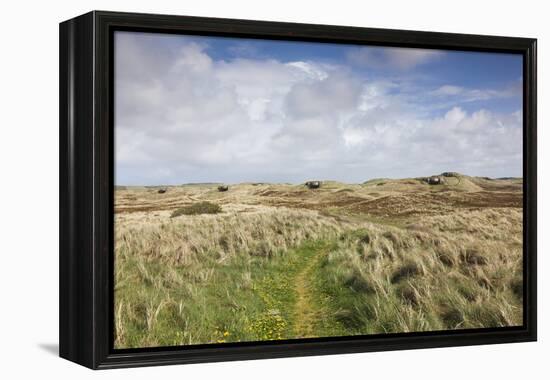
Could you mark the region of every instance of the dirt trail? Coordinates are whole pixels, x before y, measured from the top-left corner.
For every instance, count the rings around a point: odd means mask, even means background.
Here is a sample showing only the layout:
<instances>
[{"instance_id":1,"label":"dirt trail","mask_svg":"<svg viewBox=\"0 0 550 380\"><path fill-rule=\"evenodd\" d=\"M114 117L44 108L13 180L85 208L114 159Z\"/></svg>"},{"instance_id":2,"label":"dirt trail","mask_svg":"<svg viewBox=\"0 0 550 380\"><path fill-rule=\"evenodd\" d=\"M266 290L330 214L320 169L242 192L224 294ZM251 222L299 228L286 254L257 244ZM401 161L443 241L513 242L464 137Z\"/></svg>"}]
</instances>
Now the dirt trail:
<instances>
[{"instance_id":1,"label":"dirt trail","mask_svg":"<svg viewBox=\"0 0 550 380\"><path fill-rule=\"evenodd\" d=\"M313 298L310 280L311 280L316 265L323 252L323 249L321 249L309 258L309 259L304 267L297 275L294 282L297 296L294 308L294 330L297 338L306 338L315 337L315 325L320 316L321 312L315 303Z\"/></svg>"}]
</instances>

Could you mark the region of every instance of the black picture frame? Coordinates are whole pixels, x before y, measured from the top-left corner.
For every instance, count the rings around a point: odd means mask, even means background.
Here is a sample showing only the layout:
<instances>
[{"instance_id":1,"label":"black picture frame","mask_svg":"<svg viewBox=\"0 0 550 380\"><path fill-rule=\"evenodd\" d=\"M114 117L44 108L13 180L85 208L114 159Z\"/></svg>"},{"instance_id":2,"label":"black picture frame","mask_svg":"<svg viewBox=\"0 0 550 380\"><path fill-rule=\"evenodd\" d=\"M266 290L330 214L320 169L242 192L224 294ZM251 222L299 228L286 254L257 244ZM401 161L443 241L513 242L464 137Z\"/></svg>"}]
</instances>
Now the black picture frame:
<instances>
[{"instance_id":1,"label":"black picture frame","mask_svg":"<svg viewBox=\"0 0 550 380\"><path fill-rule=\"evenodd\" d=\"M60 356L90 368L96 369L315 355L391 350L535 341L537 336L536 250L537 235L536 100L537 93L536 70L536 39L394 30L227 19L94 11L60 23L60 200L60 337ZM113 345L113 123L113 34L115 30L144 31L178 34L192 34L300 41L310 41L489 52L508 52L521 54L523 58L523 124L524 228L523 232L524 286L524 325L516 327L375 335L354 337L303 339L279 341L114 350Z\"/></svg>"}]
</instances>

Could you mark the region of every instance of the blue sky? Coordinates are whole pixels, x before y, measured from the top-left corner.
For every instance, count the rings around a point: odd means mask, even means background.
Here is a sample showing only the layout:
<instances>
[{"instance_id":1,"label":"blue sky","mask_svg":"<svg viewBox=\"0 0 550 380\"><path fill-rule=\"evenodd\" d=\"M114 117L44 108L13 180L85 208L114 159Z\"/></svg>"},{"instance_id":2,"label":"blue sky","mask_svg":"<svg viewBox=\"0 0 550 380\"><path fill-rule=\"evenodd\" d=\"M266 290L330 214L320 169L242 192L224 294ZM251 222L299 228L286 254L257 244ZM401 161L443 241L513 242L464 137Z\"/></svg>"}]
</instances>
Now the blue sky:
<instances>
[{"instance_id":1,"label":"blue sky","mask_svg":"<svg viewBox=\"0 0 550 380\"><path fill-rule=\"evenodd\" d=\"M521 55L315 43L119 32L115 36L115 88L116 184L176 184L192 182L222 182L233 183L254 181L299 183L309 179L332 179L348 182L362 182L370 178L424 176L443 171L459 171L469 175L498 176L521 176L522 86L522 59Z\"/></svg>"}]
</instances>

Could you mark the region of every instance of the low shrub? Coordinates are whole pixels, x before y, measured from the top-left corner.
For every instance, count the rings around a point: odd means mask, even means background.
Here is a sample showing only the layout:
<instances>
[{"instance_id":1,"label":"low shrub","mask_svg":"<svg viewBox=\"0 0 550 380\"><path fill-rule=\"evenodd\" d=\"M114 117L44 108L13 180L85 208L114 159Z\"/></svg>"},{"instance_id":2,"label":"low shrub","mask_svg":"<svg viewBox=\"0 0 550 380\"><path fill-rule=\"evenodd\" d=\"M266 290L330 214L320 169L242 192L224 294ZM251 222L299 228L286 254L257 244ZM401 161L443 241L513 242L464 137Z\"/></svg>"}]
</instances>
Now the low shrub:
<instances>
[{"instance_id":1,"label":"low shrub","mask_svg":"<svg viewBox=\"0 0 550 380\"><path fill-rule=\"evenodd\" d=\"M210 202L204 201L205 202L200 202L187 206L177 209L171 214L171 218L177 217L183 215L188 215L211 214L216 214L221 212L222 210L220 206L216 204Z\"/></svg>"}]
</instances>

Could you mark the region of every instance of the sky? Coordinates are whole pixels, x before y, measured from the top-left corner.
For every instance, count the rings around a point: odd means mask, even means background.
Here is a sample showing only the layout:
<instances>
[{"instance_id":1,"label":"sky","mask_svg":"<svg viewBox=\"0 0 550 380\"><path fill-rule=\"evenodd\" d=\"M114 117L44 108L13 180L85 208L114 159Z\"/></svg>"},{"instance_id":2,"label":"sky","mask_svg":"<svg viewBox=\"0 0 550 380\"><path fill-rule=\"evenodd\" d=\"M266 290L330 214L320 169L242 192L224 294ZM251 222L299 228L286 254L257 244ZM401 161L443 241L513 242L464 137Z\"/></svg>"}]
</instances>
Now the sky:
<instances>
[{"instance_id":1,"label":"sky","mask_svg":"<svg viewBox=\"0 0 550 380\"><path fill-rule=\"evenodd\" d=\"M372 178L402 178L426 176L447 171L455 171L470 175L497 177L522 176L522 55L352 45L128 32L115 32L115 184L120 185L172 185L201 182L241 183L246 182L301 183L310 180L335 180L350 183L361 183Z\"/></svg>"}]
</instances>

